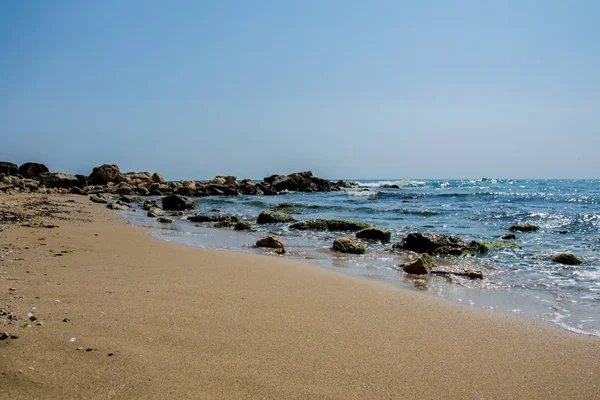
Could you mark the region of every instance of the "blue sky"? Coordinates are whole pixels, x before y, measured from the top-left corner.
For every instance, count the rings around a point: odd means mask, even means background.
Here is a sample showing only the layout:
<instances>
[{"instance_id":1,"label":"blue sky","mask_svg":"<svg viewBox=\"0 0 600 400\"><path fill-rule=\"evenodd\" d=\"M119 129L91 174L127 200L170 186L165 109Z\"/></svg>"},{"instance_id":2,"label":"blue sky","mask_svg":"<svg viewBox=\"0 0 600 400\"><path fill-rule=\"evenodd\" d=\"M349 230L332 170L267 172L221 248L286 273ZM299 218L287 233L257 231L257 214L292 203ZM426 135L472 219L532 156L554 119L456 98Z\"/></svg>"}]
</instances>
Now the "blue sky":
<instances>
[{"instance_id":1,"label":"blue sky","mask_svg":"<svg viewBox=\"0 0 600 400\"><path fill-rule=\"evenodd\" d=\"M309 169L320 176L332 178L465 178L488 177L535 178L599 178L600 167L600 2L591 1L372 1L105 1L70 1L0 2L0 159L14 162L41 161L57 172L88 173L100 163L117 163L125 171L160 171L169 179L205 179L221 173L254 178Z\"/></svg>"}]
</instances>

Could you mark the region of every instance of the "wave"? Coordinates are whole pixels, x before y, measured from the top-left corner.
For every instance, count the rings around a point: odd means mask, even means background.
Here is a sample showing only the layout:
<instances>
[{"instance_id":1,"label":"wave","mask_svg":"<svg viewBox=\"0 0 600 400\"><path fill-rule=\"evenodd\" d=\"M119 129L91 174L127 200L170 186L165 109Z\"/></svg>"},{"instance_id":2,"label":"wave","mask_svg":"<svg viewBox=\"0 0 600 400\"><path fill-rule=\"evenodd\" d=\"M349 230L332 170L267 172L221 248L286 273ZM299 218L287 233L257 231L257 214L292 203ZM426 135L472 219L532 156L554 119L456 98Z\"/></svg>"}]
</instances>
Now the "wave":
<instances>
[{"instance_id":1,"label":"wave","mask_svg":"<svg viewBox=\"0 0 600 400\"><path fill-rule=\"evenodd\" d=\"M373 188L381 188L389 186L398 186L398 188L417 187L423 186L427 183L424 181L409 180L403 179L405 180L390 180L367 182L363 182L359 181L360 187Z\"/></svg>"}]
</instances>

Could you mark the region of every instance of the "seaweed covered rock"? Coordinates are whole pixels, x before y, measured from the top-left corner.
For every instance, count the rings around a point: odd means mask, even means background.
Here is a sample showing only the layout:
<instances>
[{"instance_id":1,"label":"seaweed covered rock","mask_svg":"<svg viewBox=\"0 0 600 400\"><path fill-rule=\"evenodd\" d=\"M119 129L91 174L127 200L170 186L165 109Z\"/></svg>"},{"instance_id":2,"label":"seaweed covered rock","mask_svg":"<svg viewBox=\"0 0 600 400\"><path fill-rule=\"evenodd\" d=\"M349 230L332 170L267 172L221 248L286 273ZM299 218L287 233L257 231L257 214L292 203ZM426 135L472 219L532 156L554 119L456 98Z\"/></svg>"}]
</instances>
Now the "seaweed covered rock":
<instances>
[{"instance_id":1,"label":"seaweed covered rock","mask_svg":"<svg viewBox=\"0 0 600 400\"><path fill-rule=\"evenodd\" d=\"M333 243L332 250L337 251L342 253L357 254L364 254L366 251L366 247L362 244L350 237L343 237L336 239Z\"/></svg>"},{"instance_id":2,"label":"seaweed covered rock","mask_svg":"<svg viewBox=\"0 0 600 400\"><path fill-rule=\"evenodd\" d=\"M176 195L169 195L162 198L162 206L163 210L172 210L177 211L190 209L194 209L194 203L180 196Z\"/></svg>"},{"instance_id":3,"label":"seaweed covered rock","mask_svg":"<svg viewBox=\"0 0 600 400\"><path fill-rule=\"evenodd\" d=\"M433 255L457 255L483 253L488 250L487 246L474 241L468 243L459 238L447 235L428 233L422 233L414 232L409 234L399 243L394 244L392 248L395 248Z\"/></svg>"},{"instance_id":4,"label":"seaweed covered rock","mask_svg":"<svg viewBox=\"0 0 600 400\"><path fill-rule=\"evenodd\" d=\"M294 218L282 212L275 211L271 210L265 210L258 215L257 222L259 224L284 223L296 221Z\"/></svg>"},{"instance_id":5,"label":"seaweed covered rock","mask_svg":"<svg viewBox=\"0 0 600 400\"><path fill-rule=\"evenodd\" d=\"M118 183L124 180L124 176L122 175L118 166L114 164L103 164L102 166L94 167L92 172L89 177L89 181L91 185L105 185L109 183Z\"/></svg>"},{"instance_id":6,"label":"seaweed covered rock","mask_svg":"<svg viewBox=\"0 0 600 400\"><path fill-rule=\"evenodd\" d=\"M251 224L247 222L239 222L234 226L234 230L239 231L250 231L252 228Z\"/></svg>"},{"instance_id":7,"label":"seaweed covered rock","mask_svg":"<svg viewBox=\"0 0 600 400\"><path fill-rule=\"evenodd\" d=\"M575 255L568 253L562 253L554 256L553 256L552 260L555 262L566 265L579 265L583 263L583 261L575 256Z\"/></svg>"},{"instance_id":8,"label":"seaweed covered rock","mask_svg":"<svg viewBox=\"0 0 600 400\"><path fill-rule=\"evenodd\" d=\"M531 224L516 224L518 225L514 225L509 228L509 231L516 232L533 232L539 230L539 227L535 225Z\"/></svg>"},{"instance_id":9,"label":"seaweed covered rock","mask_svg":"<svg viewBox=\"0 0 600 400\"><path fill-rule=\"evenodd\" d=\"M32 179L37 179L40 174L44 173L49 172L48 167L43 164L31 162L27 162L20 166L18 171L20 175L21 175L25 178Z\"/></svg>"},{"instance_id":10,"label":"seaweed covered rock","mask_svg":"<svg viewBox=\"0 0 600 400\"><path fill-rule=\"evenodd\" d=\"M436 267L436 265L433 259L430 255L426 254L421 254L414 260L400 265L400 268L405 272L410 274L423 275L429 274L432 269Z\"/></svg>"},{"instance_id":11,"label":"seaweed covered rock","mask_svg":"<svg viewBox=\"0 0 600 400\"><path fill-rule=\"evenodd\" d=\"M365 223L347 220L336 220L314 219L315 220L300 221L291 225L290 228L301 230L330 231L345 231L356 232L371 227L370 225Z\"/></svg>"},{"instance_id":12,"label":"seaweed covered rock","mask_svg":"<svg viewBox=\"0 0 600 400\"><path fill-rule=\"evenodd\" d=\"M232 218L228 218L215 223L214 227L219 228L230 228L235 226L239 221L240 220L236 217Z\"/></svg>"},{"instance_id":13,"label":"seaweed covered rock","mask_svg":"<svg viewBox=\"0 0 600 400\"><path fill-rule=\"evenodd\" d=\"M361 230L356 233L356 237L362 239L379 241L383 243L389 243L391 239L391 235L389 231L388 231L373 227L367 228Z\"/></svg>"},{"instance_id":14,"label":"seaweed covered rock","mask_svg":"<svg viewBox=\"0 0 600 400\"><path fill-rule=\"evenodd\" d=\"M286 250L284 244L280 238L274 235L270 235L262 238L257 241L256 244L257 247L273 249L276 252L280 254L285 254Z\"/></svg>"}]
</instances>

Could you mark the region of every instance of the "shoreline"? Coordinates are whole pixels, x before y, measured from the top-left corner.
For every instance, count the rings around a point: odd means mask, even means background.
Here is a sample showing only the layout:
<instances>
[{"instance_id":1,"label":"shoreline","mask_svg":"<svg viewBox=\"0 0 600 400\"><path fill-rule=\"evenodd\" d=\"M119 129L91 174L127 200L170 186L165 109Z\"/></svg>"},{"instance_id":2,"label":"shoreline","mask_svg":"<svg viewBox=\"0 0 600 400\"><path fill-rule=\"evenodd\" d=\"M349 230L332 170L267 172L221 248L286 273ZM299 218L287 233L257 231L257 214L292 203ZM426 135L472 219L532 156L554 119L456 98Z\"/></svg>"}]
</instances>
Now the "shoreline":
<instances>
[{"instance_id":1,"label":"shoreline","mask_svg":"<svg viewBox=\"0 0 600 400\"><path fill-rule=\"evenodd\" d=\"M24 327L24 319L9 325L7 316L0 316L0 331L14 331L20 338L0 342L0 392L11 398L193 397L222 398L432 398L436 397L465 398L594 398L599 388L600 338L574 334L543 324L484 310L464 307L419 293L409 293L391 287L319 268L308 262L259 255L192 248L148 237L151 230L130 225L103 207L80 196L49 196L50 201L70 209L65 215L76 220L47 218L56 228L12 226L0 233L3 255L0 265L0 308L10 307L20 319L32 311L44 325ZM23 202L27 195L2 196L3 201ZM12 253L5 253L5 247L12 247Z\"/></svg>"}]
</instances>

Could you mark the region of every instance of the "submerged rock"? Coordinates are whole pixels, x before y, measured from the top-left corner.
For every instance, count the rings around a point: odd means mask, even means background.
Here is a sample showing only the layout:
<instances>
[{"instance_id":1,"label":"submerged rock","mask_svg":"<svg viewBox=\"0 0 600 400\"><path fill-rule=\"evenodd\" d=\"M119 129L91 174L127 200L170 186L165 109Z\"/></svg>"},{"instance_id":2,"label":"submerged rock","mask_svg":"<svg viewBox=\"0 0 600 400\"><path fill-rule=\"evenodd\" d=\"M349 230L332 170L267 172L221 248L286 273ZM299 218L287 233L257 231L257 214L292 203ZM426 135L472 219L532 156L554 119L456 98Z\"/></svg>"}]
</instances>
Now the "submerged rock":
<instances>
[{"instance_id":1,"label":"submerged rock","mask_svg":"<svg viewBox=\"0 0 600 400\"><path fill-rule=\"evenodd\" d=\"M399 243L394 244L392 248L396 248L413 251L420 253L426 253L432 255L457 255L481 253L488 251L487 245L473 241L468 243L459 238L447 235L413 232L408 235Z\"/></svg>"},{"instance_id":2,"label":"submerged rock","mask_svg":"<svg viewBox=\"0 0 600 400\"><path fill-rule=\"evenodd\" d=\"M259 224L284 223L296 221L293 217L281 212L270 210L265 210L258 215L257 222Z\"/></svg>"},{"instance_id":3,"label":"submerged rock","mask_svg":"<svg viewBox=\"0 0 600 400\"><path fill-rule=\"evenodd\" d=\"M575 255L568 253L562 253L554 256L553 256L552 260L555 262L566 265L579 265L583 263L583 261L575 256Z\"/></svg>"},{"instance_id":4,"label":"submerged rock","mask_svg":"<svg viewBox=\"0 0 600 400\"><path fill-rule=\"evenodd\" d=\"M315 220L300 221L291 225L290 228L299 230L332 231L359 231L371 227L369 224L354 221L344 220L336 220L314 219Z\"/></svg>"},{"instance_id":5,"label":"submerged rock","mask_svg":"<svg viewBox=\"0 0 600 400\"><path fill-rule=\"evenodd\" d=\"M516 238L517 238L515 234L508 234L500 237L501 240L516 240Z\"/></svg>"},{"instance_id":6,"label":"submerged rock","mask_svg":"<svg viewBox=\"0 0 600 400\"><path fill-rule=\"evenodd\" d=\"M285 254L286 250L284 244L280 238L274 235L270 235L262 238L257 241L256 244L257 247L274 249L274 251L280 254Z\"/></svg>"},{"instance_id":7,"label":"submerged rock","mask_svg":"<svg viewBox=\"0 0 600 400\"><path fill-rule=\"evenodd\" d=\"M342 253L357 254L364 254L366 251L366 247L362 244L350 237L343 237L336 239L333 243L332 250L337 251Z\"/></svg>"},{"instance_id":8,"label":"submerged rock","mask_svg":"<svg viewBox=\"0 0 600 400\"><path fill-rule=\"evenodd\" d=\"M391 235L389 231L384 230L377 228L374 227L370 228L366 228L361 230L356 233L356 237L362 239L381 241L383 243L389 243L391 239Z\"/></svg>"},{"instance_id":9,"label":"submerged rock","mask_svg":"<svg viewBox=\"0 0 600 400\"><path fill-rule=\"evenodd\" d=\"M239 231L250 231L252 228L251 224L247 222L239 222L234 226L234 230Z\"/></svg>"},{"instance_id":10,"label":"submerged rock","mask_svg":"<svg viewBox=\"0 0 600 400\"><path fill-rule=\"evenodd\" d=\"M162 206L163 210L173 210L177 211L181 210L192 209L194 208L194 202L187 200L182 197L178 195L167 195L162 200Z\"/></svg>"},{"instance_id":11,"label":"submerged rock","mask_svg":"<svg viewBox=\"0 0 600 400\"><path fill-rule=\"evenodd\" d=\"M38 179L39 175L43 173L50 172L47 166L43 164L31 162L27 162L20 166L18 171L20 175L21 175L25 178L34 179Z\"/></svg>"},{"instance_id":12,"label":"submerged rock","mask_svg":"<svg viewBox=\"0 0 600 400\"><path fill-rule=\"evenodd\" d=\"M403 271L410 274L423 275L429 274L432 269L436 267L436 265L433 259L430 255L426 254L421 254L414 260L400 265Z\"/></svg>"},{"instance_id":13,"label":"submerged rock","mask_svg":"<svg viewBox=\"0 0 600 400\"><path fill-rule=\"evenodd\" d=\"M539 227L535 225L531 224L516 224L518 225L514 225L509 228L509 231L518 232L533 232L539 230Z\"/></svg>"}]
</instances>

